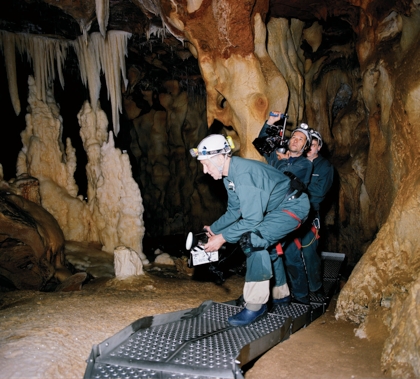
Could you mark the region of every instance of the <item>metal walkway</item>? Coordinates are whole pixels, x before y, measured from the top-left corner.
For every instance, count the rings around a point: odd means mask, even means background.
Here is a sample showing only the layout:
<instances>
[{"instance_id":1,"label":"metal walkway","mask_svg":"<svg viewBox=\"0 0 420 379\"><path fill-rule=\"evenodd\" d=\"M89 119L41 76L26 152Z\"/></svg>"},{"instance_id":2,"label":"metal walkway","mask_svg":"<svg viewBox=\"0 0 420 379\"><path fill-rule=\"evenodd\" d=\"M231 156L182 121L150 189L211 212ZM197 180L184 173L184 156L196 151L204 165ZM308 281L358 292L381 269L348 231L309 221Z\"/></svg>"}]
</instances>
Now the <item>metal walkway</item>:
<instances>
[{"instance_id":1,"label":"metal walkway","mask_svg":"<svg viewBox=\"0 0 420 379\"><path fill-rule=\"evenodd\" d=\"M98 345L94 345L88 359L84 379L99 378L154 378L159 379L174 378L193 379L228 378L243 378L242 367L287 338L293 333L309 324L325 312L331 297L335 292L339 279L339 274L345 254L331 253L322 253L324 273L323 286L325 296L311 297L311 306L293 303L289 306L275 306L265 317L245 327L232 327L227 322L227 318L242 310L242 306L235 306L236 302L219 303L207 301L196 308L170 313L141 318Z\"/></svg>"}]
</instances>

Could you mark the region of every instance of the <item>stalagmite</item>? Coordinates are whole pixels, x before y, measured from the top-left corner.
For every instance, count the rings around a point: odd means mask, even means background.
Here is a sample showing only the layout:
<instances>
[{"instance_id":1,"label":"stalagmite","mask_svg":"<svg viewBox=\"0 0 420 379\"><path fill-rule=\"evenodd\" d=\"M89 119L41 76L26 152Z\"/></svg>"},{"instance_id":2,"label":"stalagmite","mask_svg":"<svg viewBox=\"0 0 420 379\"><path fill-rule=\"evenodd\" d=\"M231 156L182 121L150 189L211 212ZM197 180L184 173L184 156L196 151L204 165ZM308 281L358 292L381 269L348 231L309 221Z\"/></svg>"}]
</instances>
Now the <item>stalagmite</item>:
<instances>
[{"instance_id":1,"label":"stalagmite","mask_svg":"<svg viewBox=\"0 0 420 379\"><path fill-rule=\"evenodd\" d=\"M30 107L26 119L27 128L21 133L23 147L18 156L17 169L17 175L26 174L35 177L39 180L42 206L50 212L55 218L63 231L66 240L85 241L91 233L90 230L93 226L90 213L85 203L77 198L78 188L74 178L76 163L75 151L68 138L66 150L62 143L62 119L59 113L59 109L50 91L48 91L48 101L44 102L36 96L37 91L34 78L29 77L29 93L28 100Z\"/></svg>"},{"instance_id":2,"label":"stalagmite","mask_svg":"<svg viewBox=\"0 0 420 379\"><path fill-rule=\"evenodd\" d=\"M142 252L142 241L145 229L142 221L143 207L140 192L137 184L132 177L130 164L128 155L115 148L112 132L110 131L108 141L101 146L101 180L98 184L97 195L99 207L94 215L95 222L98 227L98 231L104 251L112 252L117 245L121 243L132 248L138 253Z\"/></svg>"},{"instance_id":3,"label":"stalagmite","mask_svg":"<svg viewBox=\"0 0 420 379\"><path fill-rule=\"evenodd\" d=\"M135 250L142 260L146 260L146 256L142 252L142 241L144 233L142 200L139 188L132 176L128 155L115 148L112 131L107 135L108 121L105 114L100 108L99 102L96 111L86 101L78 115L79 123L81 127L80 133L88 159L88 163L86 167L88 183L88 204L96 230L96 236L103 246L103 250L112 253L115 247L122 244Z\"/></svg>"},{"instance_id":4,"label":"stalagmite","mask_svg":"<svg viewBox=\"0 0 420 379\"><path fill-rule=\"evenodd\" d=\"M117 279L125 279L131 276L144 275L143 267L143 263L138 254L132 249L128 248L124 246L117 246L114 251L114 265L115 275Z\"/></svg>"}]
</instances>

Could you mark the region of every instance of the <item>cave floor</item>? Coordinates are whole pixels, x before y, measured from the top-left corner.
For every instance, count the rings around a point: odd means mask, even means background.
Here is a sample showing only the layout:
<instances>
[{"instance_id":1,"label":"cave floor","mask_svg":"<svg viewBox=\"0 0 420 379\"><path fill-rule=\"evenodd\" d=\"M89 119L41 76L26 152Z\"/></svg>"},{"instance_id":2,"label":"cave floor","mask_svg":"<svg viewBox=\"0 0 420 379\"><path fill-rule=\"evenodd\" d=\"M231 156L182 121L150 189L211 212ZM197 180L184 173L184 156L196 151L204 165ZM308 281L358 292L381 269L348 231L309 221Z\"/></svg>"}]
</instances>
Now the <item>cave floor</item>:
<instances>
[{"instance_id":1,"label":"cave floor","mask_svg":"<svg viewBox=\"0 0 420 379\"><path fill-rule=\"evenodd\" d=\"M226 302L241 296L244 279L242 275L232 275L222 284L206 281L197 281L188 276L156 275L150 271L139 277L123 280L101 278L93 280L84 285L80 291L63 292L15 291L0 293L0 378L82 378L86 369L86 361L94 344L99 344L139 318L196 307L204 301ZM354 331L357 325L339 320L334 317L335 298L333 298L327 311L307 327L292 334L290 338L274 347L246 368L245 379L276 378L387 378L380 370L380 357L385 335L383 327L378 322L378 330L369 332L370 339L356 337Z\"/></svg>"}]
</instances>

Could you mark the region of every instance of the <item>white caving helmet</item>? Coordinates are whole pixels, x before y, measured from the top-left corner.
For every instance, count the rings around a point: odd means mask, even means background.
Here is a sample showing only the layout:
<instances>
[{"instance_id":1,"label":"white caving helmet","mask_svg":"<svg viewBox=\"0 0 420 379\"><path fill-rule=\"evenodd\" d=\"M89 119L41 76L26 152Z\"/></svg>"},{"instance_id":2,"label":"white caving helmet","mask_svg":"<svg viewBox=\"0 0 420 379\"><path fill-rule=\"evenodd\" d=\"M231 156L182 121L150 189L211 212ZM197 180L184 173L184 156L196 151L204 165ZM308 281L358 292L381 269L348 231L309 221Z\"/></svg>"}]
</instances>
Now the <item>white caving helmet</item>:
<instances>
[{"instance_id":1,"label":"white caving helmet","mask_svg":"<svg viewBox=\"0 0 420 379\"><path fill-rule=\"evenodd\" d=\"M197 148L190 149L190 154L200 160L208 159L214 156L221 154L230 155L232 151L231 148L234 147L230 137L225 138L222 134L212 134L203 139L198 145Z\"/></svg>"},{"instance_id":2,"label":"white caving helmet","mask_svg":"<svg viewBox=\"0 0 420 379\"><path fill-rule=\"evenodd\" d=\"M306 142L304 146L302 151L305 151L310 148L312 141L312 137L310 132L309 127L306 123L301 123L300 126L293 130L291 134L291 138L293 136L295 132L299 132L303 133L306 137Z\"/></svg>"},{"instance_id":3,"label":"white caving helmet","mask_svg":"<svg viewBox=\"0 0 420 379\"><path fill-rule=\"evenodd\" d=\"M227 158L231 156L234 145L231 137L229 136L225 138L223 135L217 134L212 134L203 139L198 145L197 148L190 149L190 153L193 157L197 157L199 161L208 159L214 167L216 167L220 175L220 180L222 177L224 168ZM225 157L222 165L220 166L213 160L211 158L221 154Z\"/></svg>"},{"instance_id":4,"label":"white caving helmet","mask_svg":"<svg viewBox=\"0 0 420 379\"><path fill-rule=\"evenodd\" d=\"M323 144L323 142L321 134L317 131L313 129L310 129L310 133L313 140L314 138L318 140L319 147L321 148Z\"/></svg>"}]
</instances>

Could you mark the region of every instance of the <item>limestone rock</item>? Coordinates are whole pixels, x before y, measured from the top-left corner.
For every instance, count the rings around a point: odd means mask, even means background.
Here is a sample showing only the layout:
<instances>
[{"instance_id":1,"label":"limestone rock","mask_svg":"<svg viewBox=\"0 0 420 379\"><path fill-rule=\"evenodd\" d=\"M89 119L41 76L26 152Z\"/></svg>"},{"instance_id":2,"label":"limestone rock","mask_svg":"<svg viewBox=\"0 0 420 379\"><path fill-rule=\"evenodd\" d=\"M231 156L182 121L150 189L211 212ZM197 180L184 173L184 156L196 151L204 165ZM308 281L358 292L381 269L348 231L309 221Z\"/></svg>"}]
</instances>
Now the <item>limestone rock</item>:
<instances>
[{"instance_id":1,"label":"limestone rock","mask_svg":"<svg viewBox=\"0 0 420 379\"><path fill-rule=\"evenodd\" d=\"M408 292L407 296L401 301L396 301L392 307L392 318L394 321L391 326L391 331L389 336L385 343L381 361L382 369L396 378L416 378L420 377L420 278L418 278Z\"/></svg>"},{"instance_id":2,"label":"limestone rock","mask_svg":"<svg viewBox=\"0 0 420 379\"><path fill-rule=\"evenodd\" d=\"M194 267L188 267L188 261L187 257L182 257L175 260L175 264L177 271L181 273L182 274L189 276L193 276L195 271Z\"/></svg>"},{"instance_id":3,"label":"limestone rock","mask_svg":"<svg viewBox=\"0 0 420 379\"><path fill-rule=\"evenodd\" d=\"M19 289L27 289L42 290L54 276L57 268L61 270L61 279L72 274L65 268L64 255L64 236L56 220L44 208L18 195L1 191L0 196L0 277L13 287Z\"/></svg>"},{"instance_id":4,"label":"limestone rock","mask_svg":"<svg viewBox=\"0 0 420 379\"><path fill-rule=\"evenodd\" d=\"M155 261L153 261L157 264L167 265L174 266L175 264L175 263L171 256L167 253L163 253L159 255L157 255Z\"/></svg>"},{"instance_id":5,"label":"limestone rock","mask_svg":"<svg viewBox=\"0 0 420 379\"><path fill-rule=\"evenodd\" d=\"M114 265L115 275L117 279L124 279L128 277L133 276L144 275L143 266L142 261L137 253L133 249L122 246L118 246L114 251Z\"/></svg>"}]
</instances>

